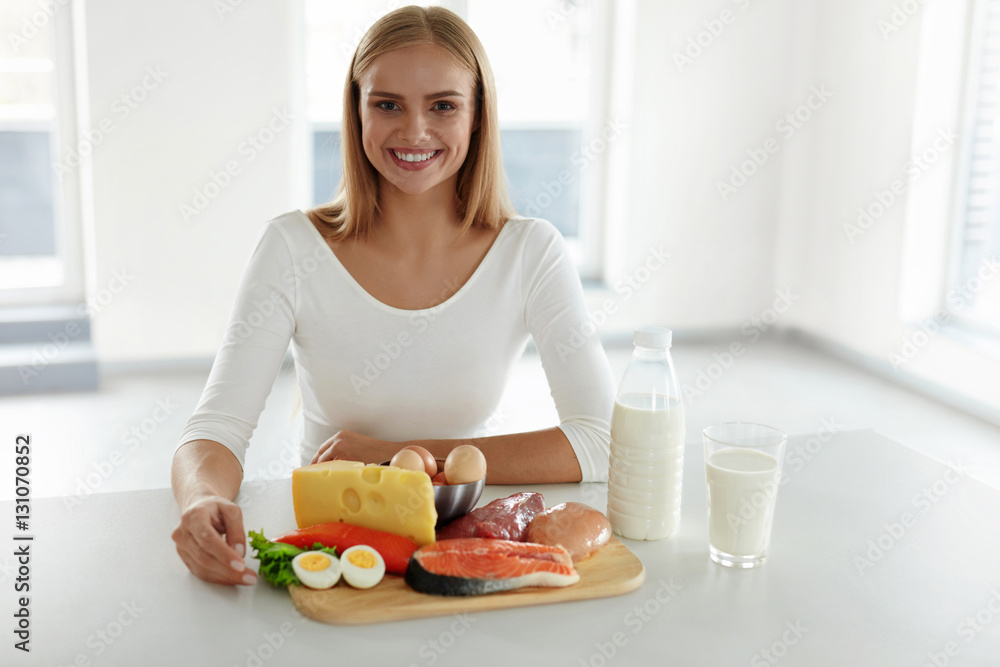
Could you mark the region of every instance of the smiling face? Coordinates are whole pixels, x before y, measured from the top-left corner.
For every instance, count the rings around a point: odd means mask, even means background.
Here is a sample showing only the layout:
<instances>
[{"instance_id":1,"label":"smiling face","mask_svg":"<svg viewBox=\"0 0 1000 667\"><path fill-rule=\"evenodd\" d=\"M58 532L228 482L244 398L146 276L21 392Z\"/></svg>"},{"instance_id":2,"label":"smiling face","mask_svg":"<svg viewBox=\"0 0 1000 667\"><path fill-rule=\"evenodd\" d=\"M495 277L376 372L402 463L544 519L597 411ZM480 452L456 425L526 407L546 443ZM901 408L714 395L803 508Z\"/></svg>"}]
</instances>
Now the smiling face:
<instances>
[{"instance_id":1,"label":"smiling face","mask_svg":"<svg viewBox=\"0 0 1000 667\"><path fill-rule=\"evenodd\" d=\"M393 188L408 195L418 195L440 188L455 192L457 174L466 157L476 118L475 82L472 75L444 50L432 44L420 44L390 51L377 58L359 80L360 96L359 106L363 147L367 157L379 173L381 192Z\"/></svg>"}]
</instances>

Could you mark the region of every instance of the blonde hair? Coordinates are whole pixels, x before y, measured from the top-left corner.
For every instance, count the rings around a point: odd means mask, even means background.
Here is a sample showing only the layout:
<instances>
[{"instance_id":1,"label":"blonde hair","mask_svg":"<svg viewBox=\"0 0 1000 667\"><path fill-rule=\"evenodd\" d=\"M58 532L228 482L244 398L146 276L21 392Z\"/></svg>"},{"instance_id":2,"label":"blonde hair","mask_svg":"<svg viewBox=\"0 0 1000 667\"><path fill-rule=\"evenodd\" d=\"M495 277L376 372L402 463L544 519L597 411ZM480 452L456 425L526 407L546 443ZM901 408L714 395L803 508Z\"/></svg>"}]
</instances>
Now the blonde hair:
<instances>
[{"instance_id":1,"label":"blonde hair","mask_svg":"<svg viewBox=\"0 0 1000 667\"><path fill-rule=\"evenodd\" d=\"M412 5L395 10L376 21L362 38L351 61L344 90L341 147L343 177L333 200L307 212L310 218L325 238L335 241L368 236L375 230L379 208L379 174L364 153L359 109L361 77L378 57L389 51L409 46L429 43L444 49L474 76L476 95L476 118L467 156L458 173L456 192L463 232L474 226L495 229L514 213L506 188L500 143L495 82L484 48L472 29L456 14L442 7L425 8Z\"/></svg>"}]
</instances>

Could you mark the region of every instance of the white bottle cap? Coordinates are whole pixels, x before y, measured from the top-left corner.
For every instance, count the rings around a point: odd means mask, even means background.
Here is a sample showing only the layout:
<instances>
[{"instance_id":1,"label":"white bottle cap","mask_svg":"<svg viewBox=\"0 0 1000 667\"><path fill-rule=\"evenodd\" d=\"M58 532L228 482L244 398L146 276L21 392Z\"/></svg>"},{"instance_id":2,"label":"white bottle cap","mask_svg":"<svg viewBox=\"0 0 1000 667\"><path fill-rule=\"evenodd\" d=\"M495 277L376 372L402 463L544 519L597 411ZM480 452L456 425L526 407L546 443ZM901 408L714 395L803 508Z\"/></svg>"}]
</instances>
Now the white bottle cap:
<instances>
[{"instance_id":1,"label":"white bottle cap","mask_svg":"<svg viewBox=\"0 0 1000 667\"><path fill-rule=\"evenodd\" d=\"M634 336L634 345L647 348L658 349L670 349L672 342L672 330L663 327L647 326L636 328Z\"/></svg>"}]
</instances>

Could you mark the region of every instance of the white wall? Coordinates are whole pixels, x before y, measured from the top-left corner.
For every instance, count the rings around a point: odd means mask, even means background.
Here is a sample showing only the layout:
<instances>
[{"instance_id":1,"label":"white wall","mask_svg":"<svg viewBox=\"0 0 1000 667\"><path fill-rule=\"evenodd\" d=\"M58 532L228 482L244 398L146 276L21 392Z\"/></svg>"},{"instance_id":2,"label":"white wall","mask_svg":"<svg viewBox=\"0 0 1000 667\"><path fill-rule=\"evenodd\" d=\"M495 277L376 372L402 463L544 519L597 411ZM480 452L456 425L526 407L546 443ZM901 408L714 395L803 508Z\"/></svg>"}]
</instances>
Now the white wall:
<instances>
[{"instance_id":1,"label":"white wall","mask_svg":"<svg viewBox=\"0 0 1000 667\"><path fill-rule=\"evenodd\" d=\"M794 284L802 295L802 305L793 312L788 323L866 354L879 355L899 331L897 306L901 260L901 241L907 207L902 196L862 235L849 240L843 225L856 223L859 209L876 202L876 191L888 190L892 181L905 175L901 168L910 155L920 38L920 16L885 40L875 25L880 16L888 15L887 4L852 0L799 10L792 34L797 36L803 58L793 80L801 85L819 81L833 92L822 131L808 134L807 140L792 146L785 156L780 214L778 282Z\"/></svg>"},{"instance_id":2,"label":"white wall","mask_svg":"<svg viewBox=\"0 0 1000 667\"><path fill-rule=\"evenodd\" d=\"M782 164L776 282L796 286L802 303L791 312L787 324L911 385L948 388L966 406L984 415L1000 409L1000 394L995 390L1000 363L996 355L964 344L934 324L934 317L942 312L953 228L954 193L961 141L962 121L961 88L966 52L968 2L916 4L913 14L893 13L903 2L847 0L838 4L797 5L791 29L799 64L789 83L824 82L834 93L822 131L803 136L808 140L791 146ZM883 204L884 214L859 221L861 208L877 214ZM938 156L920 163L906 163L922 155ZM894 181L903 192L891 193Z\"/></svg>"},{"instance_id":3,"label":"white wall","mask_svg":"<svg viewBox=\"0 0 1000 667\"><path fill-rule=\"evenodd\" d=\"M703 3L640 1L636 5L634 49L634 91L628 136L627 186L611 210L606 258L608 282L613 286L644 263L651 245L671 252L671 260L629 299L627 291L614 295L621 307L605 328L628 331L640 324L660 323L676 330L735 329L773 301L778 199L780 194L784 145L743 186L724 201L716 183L729 179L732 169L748 158L747 151L760 148L768 137L781 138L774 126L781 116L807 97L808 87L787 84L794 61L788 45L790 14L781 3L739 3L728 0ZM688 44L691 39L707 44L700 52ZM686 57L693 54L692 63L675 61L675 53Z\"/></svg>"},{"instance_id":4,"label":"white wall","mask_svg":"<svg viewBox=\"0 0 1000 667\"><path fill-rule=\"evenodd\" d=\"M94 315L94 338L101 362L144 361L213 356L220 342L239 278L265 220L295 207L296 126L284 127L257 155L245 139L267 128L277 109L297 114L294 80L288 73L299 70L295 3L243 3L220 18L210 2L145 3L105 0L85 3L87 115L85 130L109 123L113 130L93 150L92 252L88 289ZM241 169L201 213L185 221L179 206L193 203L195 190L212 183L210 172L222 172L231 160ZM160 82L146 77L147 90L131 91L142 84L148 68L166 73ZM134 110L123 104L123 94L135 102Z\"/></svg>"}]
</instances>

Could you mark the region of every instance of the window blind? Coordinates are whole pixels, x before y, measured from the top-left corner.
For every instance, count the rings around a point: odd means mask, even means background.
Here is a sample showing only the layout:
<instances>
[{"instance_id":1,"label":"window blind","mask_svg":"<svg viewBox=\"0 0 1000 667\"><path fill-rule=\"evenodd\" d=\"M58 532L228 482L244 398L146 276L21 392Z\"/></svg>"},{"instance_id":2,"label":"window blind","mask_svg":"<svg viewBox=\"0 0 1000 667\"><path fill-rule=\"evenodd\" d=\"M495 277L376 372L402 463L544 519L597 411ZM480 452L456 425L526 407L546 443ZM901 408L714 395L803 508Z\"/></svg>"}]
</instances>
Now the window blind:
<instances>
[{"instance_id":1,"label":"window blind","mask_svg":"<svg viewBox=\"0 0 1000 667\"><path fill-rule=\"evenodd\" d=\"M971 118L971 137L962 229L960 238L958 282L964 283L974 276L985 260L997 254L997 243L1000 238L1000 0L982 0L981 20L976 27L979 38L974 44L974 51L971 55L969 83L973 108Z\"/></svg>"}]
</instances>

